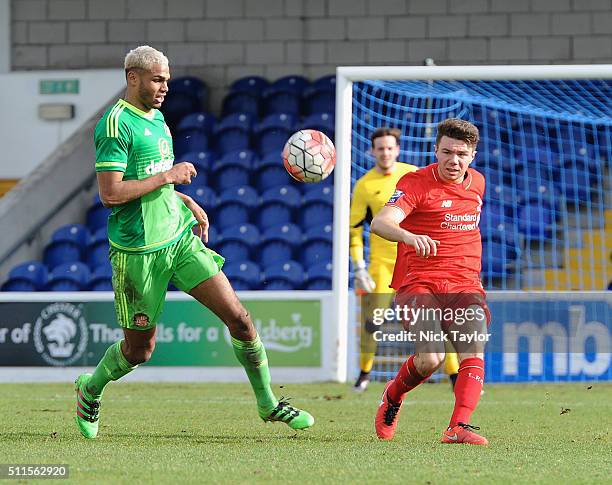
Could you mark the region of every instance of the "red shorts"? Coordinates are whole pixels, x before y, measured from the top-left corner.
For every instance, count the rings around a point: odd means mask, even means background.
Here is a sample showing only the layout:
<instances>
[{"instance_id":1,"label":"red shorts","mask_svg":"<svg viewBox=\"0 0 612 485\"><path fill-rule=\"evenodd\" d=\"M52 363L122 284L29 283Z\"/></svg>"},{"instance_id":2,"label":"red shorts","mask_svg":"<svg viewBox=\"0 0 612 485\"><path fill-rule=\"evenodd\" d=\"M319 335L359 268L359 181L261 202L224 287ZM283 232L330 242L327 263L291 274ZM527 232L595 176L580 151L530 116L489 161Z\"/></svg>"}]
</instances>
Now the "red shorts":
<instances>
[{"instance_id":1,"label":"red shorts","mask_svg":"<svg viewBox=\"0 0 612 485\"><path fill-rule=\"evenodd\" d=\"M420 307L433 308L455 312L459 309L464 310L471 306L480 306L485 312L487 327L490 323L491 318L489 309L486 300L486 294L479 280L468 280L458 281L439 279L433 281L424 279L414 281L398 290L395 297L395 305L402 307L410 307L415 308ZM444 331L455 322L451 320L441 321Z\"/></svg>"}]
</instances>

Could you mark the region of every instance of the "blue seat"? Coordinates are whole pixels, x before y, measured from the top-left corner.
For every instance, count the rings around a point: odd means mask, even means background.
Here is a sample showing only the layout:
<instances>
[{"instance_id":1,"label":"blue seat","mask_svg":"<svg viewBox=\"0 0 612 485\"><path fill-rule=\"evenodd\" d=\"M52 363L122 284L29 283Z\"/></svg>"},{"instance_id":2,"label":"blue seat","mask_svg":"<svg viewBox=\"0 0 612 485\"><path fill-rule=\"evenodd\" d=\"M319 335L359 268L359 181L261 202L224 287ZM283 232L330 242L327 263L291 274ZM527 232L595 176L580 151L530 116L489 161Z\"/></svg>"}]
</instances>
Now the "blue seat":
<instances>
[{"instance_id":1,"label":"blue seat","mask_svg":"<svg viewBox=\"0 0 612 485\"><path fill-rule=\"evenodd\" d=\"M181 119L177 127L177 131L178 133L195 131L200 132L206 135L211 135L214 131L217 120L214 114L206 112L194 112L196 113L191 113Z\"/></svg>"},{"instance_id":2,"label":"blue seat","mask_svg":"<svg viewBox=\"0 0 612 485\"><path fill-rule=\"evenodd\" d=\"M193 163L198 173L195 179L192 179L192 183L198 183L198 178L200 173L204 172L208 173L212 168L215 161L219 158L216 152L210 150L202 151L190 152L183 154L179 159L178 156L174 163L186 161Z\"/></svg>"},{"instance_id":3,"label":"blue seat","mask_svg":"<svg viewBox=\"0 0 612 485\"><path fill-rule=\"evenodd\" d=\"M230 281L235 290L254 290L259 289L261 282L261 272L260 268L256 263L246 260L248 261L234 262L228 263L223 267L223 271Z\"/></svg>"},{"instance_id":4,"label":"blue seat","mask_svg":"<svg viewBox=\"0 0 612 485\"><path fill-rule=\"evenodd\" d=\"M299 93L285 88L279 88L271 86L264 91L262 96L263 112L266 116L275 113L284 113L299 116L301 109L301 97Z\"/></svg>"},{"instance_id":5,"label":"blue seat","mask_svg":"<svg viewBox=\"0 0 612 485\"><path fill-rule=\"evenodd\" d=\"M27 261L12 268L9 273L9 280L18 281L20 280L25 281L33 285L38 290L42 290L48 279L48 272L45 265L38 261ZM15 291L21 291L20 289Z\"/></svg>"},{"instance_id":6,"label":"blue seat","mask_svg":"<svg viewBox=\"0 0 612 485\"><path fill-rule=\"evenodd\" d=\"M260 207L258 213L258 224L261 230L265 230L274 225L292 222L294 210L301 206L302 198L300 193L296 188L286 185L269 189L262 194Z\"/></svg>"},{"instance_id":7,"label":"blue seat","mask_svg":"<svg viewBox=\"0 0 612 485\"><path fill-rule=\"evenodd\" d=\"M275 151L280 153L290 136L295 132L296 126L296 120L294 115L285 113L275 113L265 117L261 122L255 125L253 130L256 149L260 155Z\"/></svg>"},{"instance_id":8,"label":"blue seat","mask_svg":"<svg viewBox=\"0 0 612 485\"><path fill-rule=\"evenodd\" d=\"M174 152L177 159L181 159L184 154L191 152L201 152L209 150L209 140L207 134L193 130L189 130L187 131L181 131L174 136L173 143Z\"/></svg>"},{"instance_id":9,"label":"blue seat","mask_svg":"<svg viewBox=\"0 0 612 485\"><path fill-rule=\"evenodd\" d=\"M303 91L304 110L306 115L311 115L317 113L335 113L335 102L336 80L335 75L330 75L319 78L315 81Z\"/></svg>"},{"instance_id":10,"label":"blue seat","mask_svg":"<svg viewBox=\"0 0 612 485\"><path fill-rule=\"evenodd\" d=\"M302 267L298 262L290 260L285 262L275 264L267 267L263 276L263 288L267 290L281 290L300 289L304 282L304 272Z\"/></svg>"},{"instance_id":11,"label":"blue seat","mask_svg":"<svg viewBox=\"0 0 612 485\"><path fill-rule=\"evenodd\" d=\"M246 224L250 219L250 214L259 202L257 193L251 186L237 186L225 190L219 197L219 203L214 222L217 227L222 231L226 228L235 225Z\"/></svg>"},{"instance_id":12,"label":"blue seat","mask_svg":"<svg viewBox=\"0 0 612 485\"><path fill-rule=\"evenodd\" d=\"M306 117L300 125L300 130L307 129L311 129L323 132L333 141L335 138L335 119L333 115L328 112L315 112Z\"/></svg>"},{"instance_id":13,"label":"blue seat","mask_svg":"<svg viewBox=\"0 0 612 485\"><path fill-rule=\"evenodd\" d=\"M96 267L95 267L89 278L88 287L90 291L113 291L112 282L112 268L109 261Z\"/></svg>"},{"instance_id":14,"label":"blue seat","mask_svg":"<svg viewBox=\"0 0 612 485\"><path fill-rule=\"evenodd\" d=\"M172 79L168 84L168 92L161 109L167 124L174 129L182 118L191 113L201 111L207 105L208 99L208 89L202 80L194 77L183 77Z\"/></svg>"},{"instance_id":15,"label":"blue seat","mask_svg":"<svg viewBox=\"0 0 612 485\"><path fill-rule=\"evenodd\" d=\"M242 186L250 184L251 171L257 162L257 158L253 151L247 150L239 150L226 153L221 159L217 160L213 166L213 177L217 191L222 191L235 186Z\"/></svg>"},{"instance_id":16,"label":"blue seat","mask_svg":"<svg viewBox=\"0 0 612 485\"><path fill-rule=\"evenodd\" d=\"M109 258L109 242L106 228L101 228L91 236L86 253L87 264L93 269L108 262Z\"/></svg>"},{"instance_id":17,"label":"blue seat","mask_svg":"<svg viewBox=\"0 0 612 485\"><path fill-rule=\"evenodd\" d=\"M247 113L255 117L259 114L260 108L260 99L258 94L246 91L229 91L223 99L222 108L222 112L224 116L235 113Z\"/></svg>"},{"instance_id":18,"label":"blue seat","mask_svg":"<svg viewBox=\"0 0 612 485\"><path fill-rule=\"evenodd\" d=\"M314 183L311 189L304 193L304 205L316 203L322 203L332 205L334 201L333 186L326 184Z\"/></svg>"},{"instance_id":19,"label":"blue seat","mask_svg":"<svg viewBox=\"0 0 612 485\"><path fill-rule=\"evenodd\" d=\"M40 290L35 286L33 282L27 280L21 279L8 279L2 286L1 291L10 292L18 292L22 291L26 292L33 292Z\"/></svg>"},{"instance_id":20,"label":"blue seat","mask_svg":"<svg viewBox=\"0 0 612 485\"><path fill-rule=\"evenodd\" d=\"M219 235L213 221L212 221L210 227L209 225L208 234L208 241L206 244L207 247L214 249L219 239Z\"/></svg>"},{"instance_id":21,"label":"blue seat","mask_svg":"<svg viewBox=\"0 0 612 485\"><path fill-rule=\"evenodd\" d=\"M331 290L332 286L332 262L324 262L308 267L306 278L306 290Z\"/></svg>"},{"instance_id":22,"label":"blue seat","mask_svg":"<svg viewBox=\"0 0 612 485\"><path fill-rule=\"evenodd\" d=\"M331 204L320 202L316 202L303 206L299 212L299 223L302 228L308 228L314 224L333 223L333 208Z\"/></svg>"},{"instance_id":23,"label":"blue seat","mask_svg":"<svg viewBox=\"0 0 612 485\"><path fill-rule=\"evenodd\" d=\"M528 203L520 208L518 220L518 231L524 235L526 239L544 241L551 238L553 233L554 212L551 207L546 204Z\"/></svg>"},{"instance_id":24,"label":"blue seat","mask_svg":"<svg viewBox=\"0 0 612 485\"><path fill-rule=\"evenodd\" d=\"M266 88L270 85L268 80L260 76L246 76L236 80L232 83L230 87L230 91L248 92L253 94L258 95Z\"/></svg>"},{"instance_id":25,"label":"blue seat","mask_svg":"<svg viewBox=\"0 0 612 485\"><path fill-rule=\"evenodd\" d=\"M294 224L288 223L286 224L274 225L266 229L261 239L261 244L258 253L258 261L264 267L280 262L291 260L296 249L302 243L302 233L299 227Z\"/></svg>"},{"instance_id":26,"label":"blue seat","mask_svg":"<svg viewBox=\"0 0 612 485\"><path fill-rule=\"evenodd\" d=\"M272 83L270 87L282 90L290 91L295 93L300 94L311 84L304 76L298 75L287 75L289 76L284 76L276 80Z\"/></svg>"},{"instance_id":27,"label":"blue seat","mask_svg":"<svg viewBox=\"0 0 612 485\"><path fill-rule=\"evenodd\" d=\"M578 204L591 200L591 193L592 187L596 187L601 180L601 165L594 163L581 159L570 160L564 159L555 173L555 184L566 198L568 202L572 202Z\"/></svg>"},{"instance_id":28,"label":"blue seat","mask_svg":"<svg viewBox=\"0 0 612 485\"><path fill-rule=\"evenodd\" d=\"M199 205L206 211L209 218L213 216L214 212L217 207L218 203L217 195L214 190L209 187L190 184L192 185L184 185L178 186L179 190L186 195L190 196Z\"/></svg>"},{"instance_id":29,"label":"blue seat","mask_svg":"<svg viewBox=\"0 0 612 485\"><path fill-rule=\"evenodd\" d=\"M64 263L81 260L89 239L89 232L85 226L80 224L63 225L53 233L50 243L44 248L43 262L51 269Z\"/></svg>"},{"instance_id":30,"label":"blue seat","mask_svg":"<svg viewBox=\"0 0 612 485\"><path fill-rule=\"evenodd\" d=\"M333 254L333 229L331 224L320 224L309 227L305 234L305 239L303 247L300 251L300 262L307 268L321 264L331 262Z\"/></svg>"},{"instance_id":31,"label":"blue seat","mask_svg":"<svg viewBox=\"0 0 612 485\"><path fill-rule=\"evenodd\" d=\"M484 240L482 250L482 272L485 277L492 278L502 278L514 270L514 264L517 258L516 251L511 247L504 243L493 240Z\"/></svg>"},{"instance_id":32,"label":"blue seat","mask_svg":"<svg viewBox=\"0 0 612 485\"><path fill-rule=\"evenodd\" d=\"M333 174L319 182L315 183L300 183L298 184L301 188L304 195L311 191L316 191L321 190L321 187L329 187L333 189L333 183L334 179Z\"/></svg>"},{"instance_id":33,"label":"blue seat","mask_svg":"<svg viewBox=\"0 0 612 485\"><path fill-rule=\"evenodd\" d=\"M284 185L297 186L298 182L293 179L286 171L281 154L277 150L263 156L258 162L255 168L255 182L258 190L262 193L271 188Z\"/></svg>"},{"instance_id":34,"label":"blue seat","mask_svg":"<svg viewBox=\"0 0 612 485\"><path fill-rule=\"evenodd\" d=\"M255 249L259 243L260 237L259 230L252 224L245 223L240 225L227 227L222 233L219 241L217 245L219 253L223 255L228 261L239 261L252 259L251 256L255 253Z\"/></svg>"},{"instance_id":35,"label":"blue seat","mask_svg":"<svg viewBox=\"0 0 612 485\"><path fill-rule=\"evenodd\" d=\"M46 289L49 291L80 291L86 289L90 278L90 270L84 263L76 261L75 262L62 264L53 269L49 278Z\"/></svg>"},{"instance_id":36,"label":"blue seat","mask_svg":"<svg viewBox=\"0 0 612 485\"><path fill-rule=\"evenodd\" d=\"M92 204L88 209L86 216L86 225L89 231L93 233L100 228L104 227L105 228L107 227L108 219L111 213L111 209L104 207L98 194L97 193Z\"/></svg>"},{"instance_id":37,"label":"blue seat","mask_svg":"<svg viewBox=\"0 0 612 485\"><path fill-rule=\"evenodd\" d=\"M248 149L250 145L250 137L255 118L252 114L246 113L233 113L220 120L215 130L216 145L218 152L223 153Z\"/></svg>"}]
</instances>

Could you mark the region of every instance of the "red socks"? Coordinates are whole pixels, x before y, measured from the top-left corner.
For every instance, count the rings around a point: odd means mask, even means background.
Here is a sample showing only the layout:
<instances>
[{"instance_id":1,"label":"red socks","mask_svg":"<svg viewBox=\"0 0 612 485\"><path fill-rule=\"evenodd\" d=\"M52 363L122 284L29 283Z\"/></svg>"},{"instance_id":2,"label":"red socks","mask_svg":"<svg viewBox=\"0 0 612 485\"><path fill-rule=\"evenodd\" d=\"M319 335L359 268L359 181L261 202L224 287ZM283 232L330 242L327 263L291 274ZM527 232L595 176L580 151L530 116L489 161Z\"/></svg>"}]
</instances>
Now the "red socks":
<instances>
[{"instance_id":1,"label":"red socks","mask_svg":"<svg viewBox=\"0 0 612 485\"><path fill-rule=\"evenodd\" d=\"M411 390L429 378L429 376L421 376L416 369L414 362L414 355L411 355L404 363L400 369L394 380L387 390L387 395L390 400L395 403L399 403L403 398L404 394Z\"/></svg>"},{"instance_id":2,"label":"red socks","mask_svg":"<svg viewBox=\"0 0 612 485\"><path fill-rule=\"evenodd\" d=\"M463 360L460 365L454 391L456 401L449 426L451 428L457 425L459 422L469 424L469 420L472 413L478 404L484 382L484 361L476 357L471 357Z\"/></svg>"}]
</instances>

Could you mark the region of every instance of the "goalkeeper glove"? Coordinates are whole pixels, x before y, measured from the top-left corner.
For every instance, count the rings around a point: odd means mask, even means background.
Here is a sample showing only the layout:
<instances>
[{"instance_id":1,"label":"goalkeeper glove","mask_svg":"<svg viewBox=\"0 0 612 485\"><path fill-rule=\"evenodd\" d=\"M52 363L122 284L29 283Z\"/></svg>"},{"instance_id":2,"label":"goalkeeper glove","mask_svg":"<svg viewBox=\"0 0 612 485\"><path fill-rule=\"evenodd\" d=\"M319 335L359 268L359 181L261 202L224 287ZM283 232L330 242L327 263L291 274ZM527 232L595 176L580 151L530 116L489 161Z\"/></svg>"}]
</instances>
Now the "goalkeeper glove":
<instances>
[{"instance_id":1,"label":"goalkeeper glove","mask_svg":"<svg viewBox=\"0 0 612 485\"><path fill-rule=\"evenodd\" d=\"M375 289L376 286L374 281L368 271L367 271L365 262L363 260L356 263L356 269L354 274L355 278L355 291L358 293L372 293Z\"/></svg>"}]
</instances>

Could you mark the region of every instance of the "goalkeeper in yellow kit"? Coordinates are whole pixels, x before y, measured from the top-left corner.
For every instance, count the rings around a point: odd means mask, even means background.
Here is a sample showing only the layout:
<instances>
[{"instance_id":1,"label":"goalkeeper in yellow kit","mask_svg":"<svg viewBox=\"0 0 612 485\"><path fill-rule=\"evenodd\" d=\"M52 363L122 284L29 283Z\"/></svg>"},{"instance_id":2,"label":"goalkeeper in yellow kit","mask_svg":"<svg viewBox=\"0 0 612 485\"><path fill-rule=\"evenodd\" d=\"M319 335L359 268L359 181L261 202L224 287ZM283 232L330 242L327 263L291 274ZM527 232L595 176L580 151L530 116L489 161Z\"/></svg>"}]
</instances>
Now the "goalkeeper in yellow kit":
<instances>
[{"instance_id":1,"label":"goalkeeper in yellow kit","mask_svg":"<svg viewBox=\"0 0 612 485\"><path fill-rule=\"evenodd\" d=\"M370 233L370 257L368 268L364 259L363 225L370 222L388 201L393 193L400 178L407 173L418 170L416 166L398 162L400 134L399 129L382 127L375 130L370 137L372 153L375 159L375 166L356 182L352 196L350 216L350 254L354 264L355 290L358 295L373 294L362 300L362 305L379 307L390 305L393 291L389 286L392 278L396 255L396 244ZM360 354L360 374L354 386L355 391L363 391L367 388L376 350L376 342L373 337L374 326L364 319L361 333ZM453 384L458 370L457 354L447 353L445 369Z\"/></svg>"}]
</instances>

